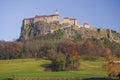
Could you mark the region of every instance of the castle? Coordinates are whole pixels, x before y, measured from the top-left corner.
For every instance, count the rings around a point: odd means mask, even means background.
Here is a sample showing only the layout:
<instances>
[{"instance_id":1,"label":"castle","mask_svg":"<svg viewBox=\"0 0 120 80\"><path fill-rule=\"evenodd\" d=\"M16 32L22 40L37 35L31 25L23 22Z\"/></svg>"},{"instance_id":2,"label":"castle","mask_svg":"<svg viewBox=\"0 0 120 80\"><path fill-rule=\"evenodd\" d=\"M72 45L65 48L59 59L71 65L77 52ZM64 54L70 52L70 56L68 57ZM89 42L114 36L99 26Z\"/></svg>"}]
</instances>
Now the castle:
<instances>
[{"instance_id":1,"label":"castle","mask_svg":"<svg viewBox=\"0 0 120 80\"><path fill-rule=\"evenodd\" d=\"M84 23L82 26L78 25L77 20L78 19L74 18L64 17L63 21L60 17L58 10L56 10L55 14L49 15L36 15L35 17L31 18L27 18L23 20L23 25L26 25L31 23L35 23L39 21L43 21L48 23L56 21L58 21L60 24L67 23L71 25L77 25L79 27L83 27L88 28L91 26L87 23Z\"/></svg>"}]
</instances>

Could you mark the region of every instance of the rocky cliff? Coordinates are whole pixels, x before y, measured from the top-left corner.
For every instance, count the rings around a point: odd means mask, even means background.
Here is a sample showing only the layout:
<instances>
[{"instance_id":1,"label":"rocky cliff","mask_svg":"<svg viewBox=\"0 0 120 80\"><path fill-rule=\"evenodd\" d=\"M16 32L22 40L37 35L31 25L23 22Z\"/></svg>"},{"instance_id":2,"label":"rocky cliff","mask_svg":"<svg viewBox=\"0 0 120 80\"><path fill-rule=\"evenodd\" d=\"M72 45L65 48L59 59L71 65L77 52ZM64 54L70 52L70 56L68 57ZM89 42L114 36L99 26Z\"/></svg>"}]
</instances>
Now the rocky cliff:
<instances>
[{"instance_id":1,"label":"rocky cliff","mask_svg":"<svg viewBox=\"0 0 120 80\"><path fill-rule=\"evenodd\" d=\"M33 24L33 23L25 25L22 26L21 31L20 40L27 40L36 38L40 37L39 38L42 36L45 36L50 33L51 34L56 34L55 31L61 29L59 30L63 30L64 32L63 36L61 37L63 38L74 39L74 37L76 34L80 34L83 38L91 38L93 37L98 39L101 38L107 38L111 40L118 41L120 41L120 34L115 31L109 29L105 29L99 28L100 29L96 28L87 28L74 25L64 24L59 24L59 22L54 22L48 23L41 21L39 21L37 22Z\"/></svg>"},{"instance_id":2,"label":"rocky cliff","mask_svg":"<svg viewBox=\"0 0 120 80\"><path fill-rule=\"evenodd\" d=\"M47 23L41 21L34 24L31 24L23 25L21 29L20 41L21 40L26 40L34 38L34 37L42 35L46 33L46 35L49 31L50 33L50 25Z\"/></svg>"}]
</instances>

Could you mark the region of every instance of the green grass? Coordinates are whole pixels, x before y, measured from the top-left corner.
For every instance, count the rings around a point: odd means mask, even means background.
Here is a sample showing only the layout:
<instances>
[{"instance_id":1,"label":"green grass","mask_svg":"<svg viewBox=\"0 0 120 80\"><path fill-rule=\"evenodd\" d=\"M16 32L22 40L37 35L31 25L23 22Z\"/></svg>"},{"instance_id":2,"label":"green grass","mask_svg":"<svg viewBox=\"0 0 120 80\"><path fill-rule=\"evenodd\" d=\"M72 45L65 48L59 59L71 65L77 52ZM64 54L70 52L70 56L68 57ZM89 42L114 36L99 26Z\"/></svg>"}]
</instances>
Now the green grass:
<instances>
[{"instance_id":1,"label":"green grass","mask_svg":"<svg viewBox=\"0 0 120 80\"><path fill-rule=\"evenodd\" d=\"M42 65L49 64L52 62L48 60L34 59L15 59L13 60L0 60L0 79L9 78L13 77L12 76L12 75L16 75L16 77L26 77L41 78L52 78L61 77L59 78L64 77L64 78L67 77L71 77L86 78L96 78L107 77L107 72L104 71L104 69L102 69L102 65L103 65L105 61L103 59L99 59L96 61L81 61L80 70L78 71L66 71L54 72L44 71L44 67L42 67Z\"/></svg>"}]
</instances>

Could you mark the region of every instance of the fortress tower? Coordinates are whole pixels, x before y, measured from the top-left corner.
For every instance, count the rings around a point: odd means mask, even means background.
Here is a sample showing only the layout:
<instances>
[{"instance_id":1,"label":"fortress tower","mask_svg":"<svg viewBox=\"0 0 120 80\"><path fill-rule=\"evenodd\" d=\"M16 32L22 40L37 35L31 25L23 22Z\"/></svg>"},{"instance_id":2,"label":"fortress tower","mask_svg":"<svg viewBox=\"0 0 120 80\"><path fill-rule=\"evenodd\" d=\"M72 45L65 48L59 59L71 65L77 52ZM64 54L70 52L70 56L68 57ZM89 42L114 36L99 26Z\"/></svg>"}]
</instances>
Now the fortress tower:
<instances>
[{"instance_id":1,"label":"fortress tower","mask_svg":"<svg viewBox=\"0 0 120 80\"><path fill-rule=\"evenodd\" d=\"M87 28L91 28L90 27L89 23L85 22L83 25L83 27Z\"/></svg>"},{"instance_id":2,"label":"fortress tower","mask_svg":"<svg viewBox=\"0 0 120 80\"><path fill-rule=\"evenodd\" d=\"M57 15L59 15L59 13L57 9L55 13Z\"/></svg>"}]
</instances>

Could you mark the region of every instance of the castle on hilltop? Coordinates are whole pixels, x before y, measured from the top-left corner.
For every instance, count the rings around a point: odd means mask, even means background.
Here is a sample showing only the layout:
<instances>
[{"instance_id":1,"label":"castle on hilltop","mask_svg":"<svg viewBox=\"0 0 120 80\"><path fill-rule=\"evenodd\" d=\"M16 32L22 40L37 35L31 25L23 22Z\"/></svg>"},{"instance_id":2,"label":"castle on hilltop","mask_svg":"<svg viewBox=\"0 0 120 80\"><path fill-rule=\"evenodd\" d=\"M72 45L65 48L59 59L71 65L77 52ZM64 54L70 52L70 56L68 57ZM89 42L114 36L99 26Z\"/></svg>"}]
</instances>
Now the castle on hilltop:
<instances>
[{"instance_id":1,"label":"castle on hilltop","mask_svg":"<svg viewBox=\"0 0 120 80\"><path fill-rule=\"evenodd\" d=\"M61 19L58 11L56 9L56 12L54 14L50 15L36 15L35 17L31 18L27 18L23 20L23 22L21 30L20 40L28 40L30 39L39 37L47 35L49 33L53 33L54 35L54 31L57 36L56 31L61 29L62 31L63 29L64 33L63 38L73 39L73 37L77 34L83 35L81 36L84 38L91 38L91 37L99 39L102 38L107 38L113 40L119 41L120 39L120 34L118 34L118 33L114 31L109 29L99 28L95 28L90 26L89 23L85 22L83 25L79 25L76 18L73 18L65 17L62 19Z\"/></svg>"},{"instance_id":2,"label":"castle on hilltop","mask_svg":"<svg viewBox=\"0 0 120 80\"><path fill-rule=\"evenodd\" d=\"M43 21L48 23L56 21L60 22L58 23L60 24L67 23L71 25L77 25L79 27L83 27L88 28L91 26L87 23L84 23L83 26L78 25L77 20L78 19L74 18L64 17L63 21L60 17L58 10L56 10L56 12L54 14L50 15L36 15L35 17L31 18L25 18L23 21L23 25L26 25L31 23L35 23L39 21Z\"/></svg>"}]
</instances>

